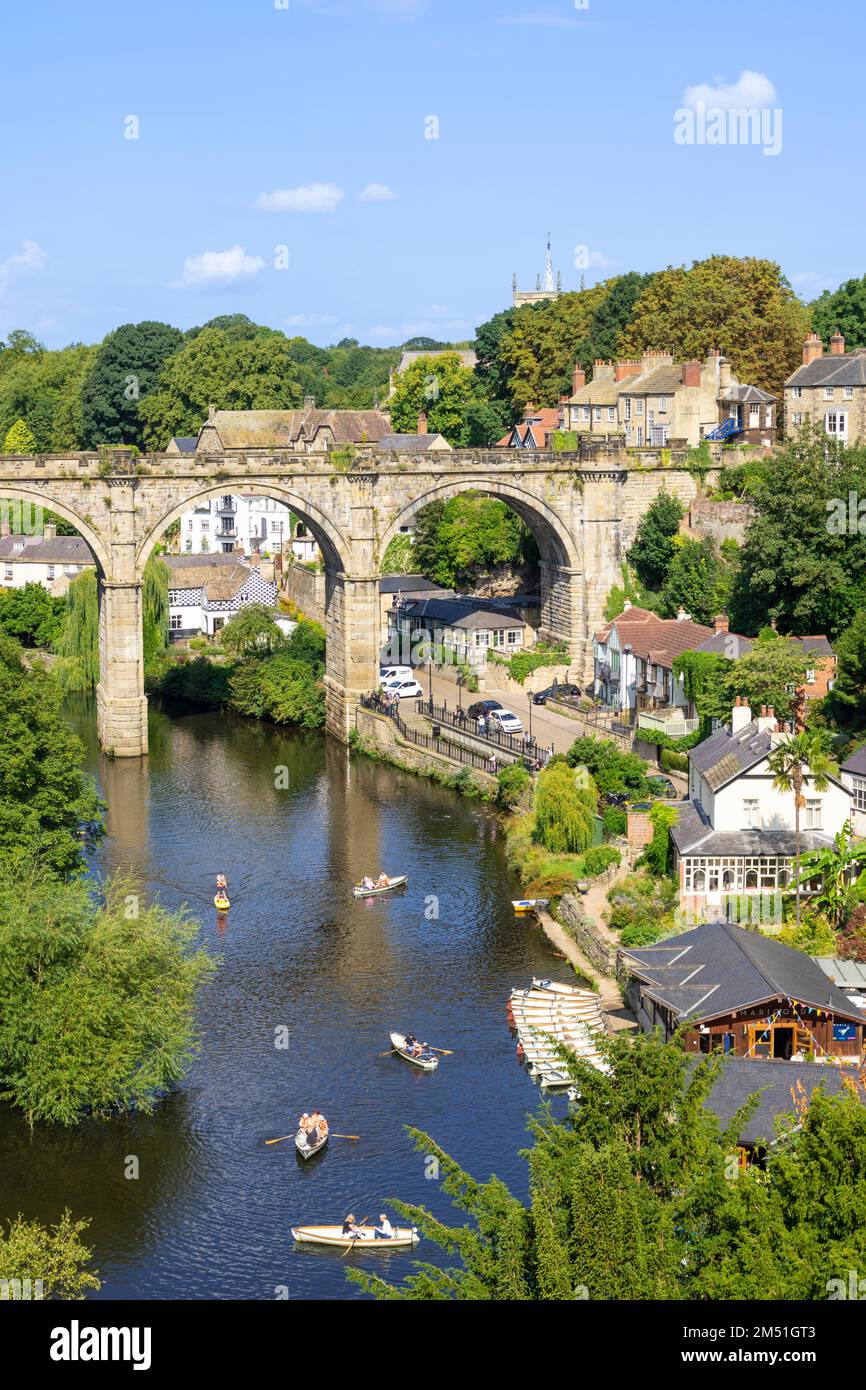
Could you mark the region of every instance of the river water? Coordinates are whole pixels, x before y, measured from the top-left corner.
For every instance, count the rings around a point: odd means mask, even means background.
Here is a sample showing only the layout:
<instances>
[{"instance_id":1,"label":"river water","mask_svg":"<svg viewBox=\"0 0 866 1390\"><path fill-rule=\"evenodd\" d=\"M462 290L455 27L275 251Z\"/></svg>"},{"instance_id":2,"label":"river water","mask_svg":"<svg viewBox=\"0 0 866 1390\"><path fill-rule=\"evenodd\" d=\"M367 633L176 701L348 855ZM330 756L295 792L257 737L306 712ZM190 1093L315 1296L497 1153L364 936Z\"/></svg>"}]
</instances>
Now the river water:
<instances>
[{"instance_id":1,"label":"river water","mask_svg":"<svg viewBox=\"0 0 866 1390\"><path fill-rule=\"evenodd\" d=\"M80 700L68 708L108 807L107 836L96 857L95 870L131 869L147 892L171 909L188 903L222 966L199 1000L201 1051L180 1087L151 1116L30 1131L17 1113L0 1106L0 1213L54 1221L65 1206L93 1220L87 1238L103 1281L99 1298L246 1299L359 1297L344 1272L352 1260L395 1280L411 1272L413 1258L448 1262L433 1244L377 1256L295 1247L289 1225L378 1216L392 1195L424 1204L446 1222L461 1219L402 1129L408 1123L430 1134L478 1179L495 1173L522 1197L526 1195L526 1117L539 1103L539 1091L517 1060L503 1011L509 988L539 974L569 978L538 927L515 917L510 905L520 886L508 873L493 811L397 769L356 757L321 736L290 733L218 714L170 715L151 710L149 759L111 762L98 753L92 702ZM267 1147L263 1140L292 1132L298 1114L317 1106L335 1131L362 1136L358 1142L333 1138L324 1152L303 1165L291 1142ZM393 1056L376 1056L389 1046L389 1029L412 1029L424 1040L456 1051L430 1075ZM380 869L410 875L407 890L376 901L353 900L350 884ZM214 877L226 872L233 906L222 923L212 905ZM126 1178L131 1155L138 1159L139 1178Z\"/></svg>"}]
</instances>

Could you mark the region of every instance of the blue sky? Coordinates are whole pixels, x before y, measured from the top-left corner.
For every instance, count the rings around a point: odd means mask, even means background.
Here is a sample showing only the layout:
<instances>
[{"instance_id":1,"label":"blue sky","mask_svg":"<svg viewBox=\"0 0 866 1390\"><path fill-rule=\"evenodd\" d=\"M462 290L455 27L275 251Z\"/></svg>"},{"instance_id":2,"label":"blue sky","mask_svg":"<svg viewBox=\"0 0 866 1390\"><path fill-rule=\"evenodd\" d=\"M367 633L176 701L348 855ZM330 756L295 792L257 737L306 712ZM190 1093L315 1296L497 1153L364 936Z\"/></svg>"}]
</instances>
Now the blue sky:
<instances>
[{"instance_id":1,"label":"blue sky","mask_svg":"<svg viewBox=\"0 0 866 1390\"><path fill-rule=\"evenodd\" d=\"M44 0L7 16L2 111L3 215L0 219L0 333L27 326L51 346L98 339L119 323L151 317L186 327L234 311L324 344L349 335L381 346L421 333L457 340L510 301L512 272L533 289L549 231L565 289L580 286L575 247L591 249L587 283L627 269L654 269L720 252L775 258L805 298L865 271L862 64L866 17L854 0L817 9L805 0L729 0L722 9L692 0L592 0L582 9L571 0L149 0L145 5ZM782 152L768 157L758 145L681 145L674 142L675 111L700 99L725 107L745 98L782 113ZM438 139L426 139L431 115L438 119Z\"/></svg>"}]
</instances>

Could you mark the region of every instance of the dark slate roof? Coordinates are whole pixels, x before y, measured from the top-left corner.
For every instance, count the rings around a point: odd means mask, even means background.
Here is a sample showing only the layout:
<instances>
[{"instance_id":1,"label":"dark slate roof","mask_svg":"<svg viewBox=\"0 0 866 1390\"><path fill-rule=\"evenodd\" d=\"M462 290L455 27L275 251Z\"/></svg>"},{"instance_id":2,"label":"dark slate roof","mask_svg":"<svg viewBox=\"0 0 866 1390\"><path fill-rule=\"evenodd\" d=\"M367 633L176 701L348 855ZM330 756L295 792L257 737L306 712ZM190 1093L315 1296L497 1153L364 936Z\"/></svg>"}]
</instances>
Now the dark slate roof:
<instances>
[{"instance_id":1,"label":"dark slate roof","mask_svg":"<svg viewBox=\"0 0 866 1390\"><path fill-rule=\"evenodd\" d=\"M79 536L60 536L50 537L27 535L12 535L0 539L0 559L6 563L17 562L30 564L49 563L59 563L88 566L94 564L93 555L85 540Z\"/></svg>"},{"instance_id":2,"label":"dark slate roof","mask_svg":"<svg viewBox=\"0 0 866 1390\"><path fill-rule=\"evenodd\" d=\"M775 1123L777 1116L795 1115L794 1097L810 1097L820 1086L828 1094L839 1094L843 1089L845 1077L856 1074L856 1068L833 1065L731 1057L726 1062L706 1102L724 1128L754 1093L761 1092L760 1106L746 1123L738 1138L744 1144L771 1143L776 1136ZM698 1058L689 1057L690 1065L696 1065Z\"/></svg>"},{"instance_id":3,"label":"dark slate roof","mask_svg":"<svg viewBox=\"0 0 866 1390\"><path fill-rule=\"evenodd\" d=\"M840 771L860 775L866 775L866 744L864 744L848 757L845 762L841 764Z\"/></svg>"},{"instance_id":4,"label":"dark slate roof","mask_svg":"<svg viewBox=\"0 0 866 1390\"><path fill-rule=\"evenodd\" d=\"M671 828L671 834L681 858L691 855L733 857L761 857L785 855L793 856L796 852L795 831L784 827L729 831L714 831L701 807L692 801L682 804L678 820ZM810 853L833 847L833 838L818 831L801 831L801 852Z\"/></svg>"},{"instance_id":5,"label":"dark slate roof","mask_svg":"<svg viewBox=\"0 0 866 1390\"><path fill-rule=\"evenodd\" d=\"M785 387L860 386L866 385L866 351L862 350L849 354L827 355L797 369L785 382Z\"/></svg>"},{"instance_id":6,"label":"dark slate roof","mask_svg":"<svg viewBox=\"0 0 866 1390\"><path fill-rule=\"evenodd\" d=\"M433 581L424 576L417 574L383 575L379 581L380 594L389 594L403 592L421 593L427 591L435 591L440 594L453 592L444 589Z\"/></svg>"},{"instance_id":7,"label":"dark slate roof","mask_svg":"<svg viewBox=\"0 0 866 1390\"><path fill-rule=\"evenodd\" d=\"M716 790L762 761L770 752L772 747L770 731L758 732L757 720L753 720L739 733L734 735L727 726L723 726L690 751L690 760L694 766L704 777L711 789Z\"/></svg>"},{"instance_id":8,"label":"dark slate roof","mask_svg":"<svg viewBox=\"0 0 866 1390\"><path fill-rule=\"evenodd\" d=\"M758 403L771 403L778 398L753 385L737 384L724 389L719 398L723 402Z\"/></svg>"},{"instance_id":9,"label":"dark slate roof","mask_svg":"<svg viewBox=\"0 0 866 1390\"><path fill-rule=\"evenodd\" d=\"M385 436L378 441L378 448L382 451L409 452L426 452L434 445L439 446L444 437L437 433L423 435L413 434L397 434Z\"/></svg>"},{"instance_id":10,"label":"dark slate roof","mask_svg":"<svg viewBox=\"0 0 866 1390\"><path fill-rule=\"evenodd\" d=\"M404 610L405 616L419 620L428 618L452 627L481 628L525 625L523 619L517 614L485 605L482 601L467 599L446 599L434 598L405 603Z\"/></svg>"},{"instance_id":11,"label":"dark slate roof","mask_svg":"<svg viewBox=\"0 0 866 1390\"><path fill-rule=\"evenodd\" d=\"M217 552L207 552L209 553L165 554L161 557L172 571L187 568L199 568L226 565L235 565L238 561L238 555L233 553Z\"/></svg>"},{"instance_id":12,"label":"dark slate roof","mask_svg":"<svg viewBox=\"0 0 866 1390\"><path fill-rule=\"evenodd\" d=\"M857 962L843 959L838 957L816 957L818 964L828 977L847 992L855 991L860 992L866 990L866 963ZM866 1021L866 1012L863 1019Z\"/></svg>"},{"instance_id":13,"label":"dark slate roof","mask_svg":"<svg viewBox=\"0 0 866 1390\"><path fill-rule=\"evenodd\" d=\"M191 437L173 437L170 443L176 445L180 452L186 454L191 454L195 453L197 444L197 436Z\"/></svg>"},{"instance_id":14,"label":"dark slate roof","mask_svg":"<svg viewBox=\"0 0 866 1390\"><path fill-rule=\"evenodd\" d=\"M703 653L712 653L724 656L730 659L736 659L750 652L754 646L756 639L729 632L715 632L701 645L696 650ZM833 647L825 634L798 637L787 633L786 639L803 647L806 652L814 652L822 656L833 655Z\"/></svg>"},{"instance_id":15,"label":"dark slate roof","mask_svg":"<svg viewBox=\"0 0 866 1390\"><path fill-rule=\"evenodd\" d=\"M723 921L702 924L694 929L648 947L621 951L627 970L644 983L648 995L680 1017L696 1023L782 996L861 1022L862 1017L844 994L830 981L813 958L760 934Z\"/></svg>"}]
</instances>

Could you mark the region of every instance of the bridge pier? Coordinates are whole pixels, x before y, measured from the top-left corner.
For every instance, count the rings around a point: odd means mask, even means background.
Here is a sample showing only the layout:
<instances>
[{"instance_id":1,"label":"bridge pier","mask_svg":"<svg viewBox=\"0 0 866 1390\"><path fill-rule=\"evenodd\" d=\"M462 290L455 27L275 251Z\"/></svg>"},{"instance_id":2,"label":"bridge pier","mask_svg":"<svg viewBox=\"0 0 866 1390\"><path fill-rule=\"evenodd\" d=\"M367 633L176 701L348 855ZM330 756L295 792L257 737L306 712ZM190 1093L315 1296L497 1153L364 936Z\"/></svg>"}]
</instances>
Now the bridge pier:
<instances>
[{"instance_id":1,"label":"bridge pier","mask_svg":"<svg viewBox=\"0 0 866 1390\"><path fill-rule=\"evenodd\" d=\"M586 635L586 610L584 573L580 570L541 559L540 565L540 590L541 604L539 638L545 642L565 644L571 661L579 669L580 680L588 680L592 666L592 646Z\"/></svg>"},{"instance_id":2,"label":"bridge pier","mask_svg":"<svg viewBox=\"0 0 866 1390\"><path fill-rule=\"evenodd\" d=\"M116 757L140 757L148 752L147 701L144 693L141 583L100 580L99 589L99 640L100 678L97 687L97 728L100 745L104 752Z\"/></svg>"},{"instance_id":3,"label":"bridge pier","mask_svg":"<svg viewBox=\"0 0 866 1390\"><path fill-rule=\"evenodd\" d=\"M330 573L326 574L327 644L325 687L327 732L345 744L355 723L355 713L362 695L375 689L378 677L378 664L380 644L379 593L378 575L362 578Z\"/></svg>"}]
</instances>

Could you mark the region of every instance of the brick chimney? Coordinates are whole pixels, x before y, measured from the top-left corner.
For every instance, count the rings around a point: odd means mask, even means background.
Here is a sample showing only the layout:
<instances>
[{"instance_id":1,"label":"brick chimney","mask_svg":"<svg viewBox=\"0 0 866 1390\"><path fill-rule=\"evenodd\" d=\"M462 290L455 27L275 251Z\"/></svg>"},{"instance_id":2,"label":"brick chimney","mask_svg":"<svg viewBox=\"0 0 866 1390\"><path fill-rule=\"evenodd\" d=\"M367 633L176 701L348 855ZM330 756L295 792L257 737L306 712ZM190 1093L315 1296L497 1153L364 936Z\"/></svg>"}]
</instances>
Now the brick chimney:
<instances>
[{"instance_id":1,"label":"brick chimney","mask_svg":"<svg viewBox=\"0 0 866 1390\"><path fill-rule=\"evenodd\" d=\"M631 376L639 375L641 371L641 365L640 361L633 359L624 359L616 363L614 375L614 379L617 383Z\"/></svg>"},{"instance_id":2,"label":"brick chimney","mask_svg":"<svg viewBox=\"0 0 866 1390\"><path fill-rule=\"evenodd\" d=\"M643 354L641 364L642 373L662 365L671 366L674 362L674 358L673 354L667 351L656 349L646 349Z\"/></svg>"},{"instance_id":3,"label":"brick chimney","mask_svg":"<svg viewBox=\"0 0 866 1390\"><path fill-rule=\"evenodd\" d=\"M418 417L418 424L417 429L418 435L427 435L428 431L428 417L426 412L421 412Z\"/></svg>"},{"instance_id":4,"label":"brick chimney","mask_svg":"<svg viewBox=\"0 0 866 1390\"><path fill-rule=\"evenodd\" d=\"M727 614L719 614L714 617L713 624L715 633L725 633L729 632L729 619Z\"/></svg>"},{"instance_id":5,"label":"brick chimney","mask_svg":"<svg viewBox=\"0 0 866 1390\"><path fill-rule=\"evenodd\" d=\"M585 385L585 371L580 363L575 363L573 370L572 383L572 394L574 394Z\"/></svg>"},{"instance_id":6,"label":"brick chimney","mask_svg":"<svg viewBox=\"0 0 866 1390\"><path fill-rule=\"evenodd\" d=\"M701 379L702 365L700 361L695 360L691 360L684 363L682 367L682 384L686 387L700 387L701 383Z\"/></svg>"},{"instance_id":7,"label":"brick chimney","mask_svg":"<svg viewBox=\"0 0 866 1390\"><path fill-rule=\"evenodd\" d=\"M808 365L814 361L820 359L823 355L823 344L819 335L813 332L809 334L804 343L803 350L803 365Z\"/></svg>"},{"instance_id":8,"label":"brick chimney","mask_svg":"<svg viewBox=\"0 0 866 1390\"><path fill-rule=\"evenodd\" d=\"M845 337L837 330L831 338L830 343L830 351L831 355L843 355L845 351Z\"/></svg>"},{"instance_id":9,"label":"brick chimney","mask_svg":"<svg viewBox=\"0 0 866 1390\"><path fill-rule=\"evenodd\" d=\"M761 733L774 731L776 723L775 713L773 708L762 704L760 715L757 720L758 731Z\"/></svg>"}]
</instances>

